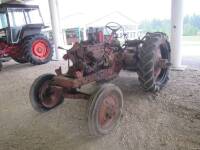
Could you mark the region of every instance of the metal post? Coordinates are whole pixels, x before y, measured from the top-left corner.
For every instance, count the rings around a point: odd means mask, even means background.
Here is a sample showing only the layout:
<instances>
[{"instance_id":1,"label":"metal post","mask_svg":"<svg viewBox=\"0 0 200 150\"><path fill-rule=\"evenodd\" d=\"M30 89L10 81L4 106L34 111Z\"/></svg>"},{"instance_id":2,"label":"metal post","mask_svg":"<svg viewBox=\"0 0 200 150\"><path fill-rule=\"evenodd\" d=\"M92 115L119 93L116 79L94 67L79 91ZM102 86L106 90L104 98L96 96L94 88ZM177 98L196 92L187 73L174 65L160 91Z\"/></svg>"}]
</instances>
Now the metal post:
<instances>
[{"instance_id":1,"label":"metal post","mask_svg":"<svg viewBox=\"0 0 200 150\"><path fill-rule=\"evenodd\" d=\"M60 44L60 39L59 35L60 31L59 19L57 7L57 3L56 1L58 0L49 0L49 5L51 18L51 22L52 26L53 36L55 47L55 58L58 59L59 59L58 47Z\"/></svg>"},{"instance_id":2,"label":"metal post","mask_svg":"<svg viewBox=\"0 0 200 150\"><path fill-rule=\"evenodd\" d=\"M181 65L182 61L181 48L181 41L183 29L183 0L171 0L171 40L172 56L172 64L173 64L172 68L176 70L184 70L185 68L185 67Z\"/></svg>"}]
</instances>

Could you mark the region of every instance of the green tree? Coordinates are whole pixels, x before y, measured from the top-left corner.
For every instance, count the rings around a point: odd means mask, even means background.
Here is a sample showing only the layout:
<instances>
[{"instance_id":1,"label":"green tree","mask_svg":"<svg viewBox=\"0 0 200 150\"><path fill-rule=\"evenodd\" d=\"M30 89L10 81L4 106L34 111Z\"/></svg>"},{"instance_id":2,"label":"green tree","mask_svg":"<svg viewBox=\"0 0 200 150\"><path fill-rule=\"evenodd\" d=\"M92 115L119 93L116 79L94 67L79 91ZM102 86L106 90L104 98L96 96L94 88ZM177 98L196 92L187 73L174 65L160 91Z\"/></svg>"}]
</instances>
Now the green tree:
<instances>
[{"instance_id":1,"label":"green tree","mask_svg":"<svg viewBox=\"0 0 200 150\"><path fill-rule=\"evenodd\" d=\"M170 21L168 20L163 20L153 19L155 20L148 21L144 21L140 24L139 28L143 30L145 32L164 32L169 35L170 31Z\"/></svg>"},{"instance_id":2,"label":"green tree","mask_svg":"<svg viewBox=\"0 0 200 150\"><path fill-rule=\"evenodd\" d=\"M146 21L141 22L140 26L138 27L141 29L145 32L164 32L169 35L170 33L170 28L171 24L170 20L164 19L166 20L152 19L154 20ZM199 31L200 33L200 15L195 15L195 14L191 16L185 16L184 19L184 24L183 35L188 36L193 36L198 34Z\"/></svg>"},{"instance_id":3,"label":"green tree","mask_svg":"<svg viewBox=\"0 0 200 150\"><path fill-rule=\"evenodd\" d=\"M192 36L197 35L198 31L198 28L192 25L193 24L186 23L188 24L184 24L184 28L183 33L184 36Z\"/></svg>"}]
</instances>

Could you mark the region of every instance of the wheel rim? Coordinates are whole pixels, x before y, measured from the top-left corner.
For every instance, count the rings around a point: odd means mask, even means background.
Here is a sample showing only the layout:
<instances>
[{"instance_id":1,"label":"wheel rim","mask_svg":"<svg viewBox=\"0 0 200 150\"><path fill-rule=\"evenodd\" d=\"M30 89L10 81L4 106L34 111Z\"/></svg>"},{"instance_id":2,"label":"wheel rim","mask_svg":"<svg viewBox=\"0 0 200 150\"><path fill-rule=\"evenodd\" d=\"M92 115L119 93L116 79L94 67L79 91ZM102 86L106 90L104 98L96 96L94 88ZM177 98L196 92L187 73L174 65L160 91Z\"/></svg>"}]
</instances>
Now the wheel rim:
<instances>
[{"instance_id":1,"label":"wheel rim","mask_svg":"<svg viewBox=\"0 0 200 150\"><path fill-rule=\"evenodd\" d=\"M169 55L167 53L168 49L162 45L161 45L157 48L156 52L156 56L155 60L154 64L155 62L154 69L154 78L156 82L162 82L165 78L167 73L168 67L164 68L163 68L159 66L159 61L162 59L167 59L169 62Z\"/></svg>"},{"instance_id":2,"label":"wheel rim","mask_svg":"<svg viewBox=\"0 0 200 150\"><path fill-rule=\"evenodd\" d=\"M115 95L112 95L105 97L100 106L98 117L98 123L100 128L103 129L108 129L113 126L113 125L117 119L119 114L120 114L119 102L117 97Z\"/></svg>"},{"instance_id":3,"label":"wheel rim","mask_svg":"<svg viewBox=\"0 0 200 150\"><path fill-rule=\"evenodd\" d=\"M159 48L157 48L156 53L155 65L156 64L154 67L154 76L155 80L157 80L161 72L162 68L161 67L160 68L158 64L160 60L161 58L162 60L161 49Z\"/></svg>"},{"instance_id":4,"label":"wheel rim","mask_svg":"<svg viewBox=\"0 0 200 150\"><path fill-rule=\"evenodd\" d=\"M61 95L59 91L55 91L55 89L53 89L49 86L50 82L51 81L47 81L40 87L39 91L38 95L39 95L40 104L45 107L47 108L51 108L57 105L60 101L60 97Z\"/></svg>"},{"instance_id":5,"label":"wheel rim","mask_svg":"<svg viewBox=\"0 0 200 150\"><path fill-rule=\"evenodd\" d=\"M41 59L44 59L48 57L50 53L50 49L47 42L43 40L37 40L33 42L32 47L32 51L35 56Z\"/></svg>"}]
</instances>

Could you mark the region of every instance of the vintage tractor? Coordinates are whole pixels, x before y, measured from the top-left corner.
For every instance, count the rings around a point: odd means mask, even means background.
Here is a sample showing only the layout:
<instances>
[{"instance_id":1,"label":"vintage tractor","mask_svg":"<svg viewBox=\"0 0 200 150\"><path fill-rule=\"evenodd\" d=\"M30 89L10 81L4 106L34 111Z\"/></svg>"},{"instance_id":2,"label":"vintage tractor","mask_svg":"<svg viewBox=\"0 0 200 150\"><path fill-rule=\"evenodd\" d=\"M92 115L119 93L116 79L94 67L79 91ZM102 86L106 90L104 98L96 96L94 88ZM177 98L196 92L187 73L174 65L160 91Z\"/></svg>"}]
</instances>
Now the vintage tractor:
<instances>
[{"instance_id":1,"label":"vintage tractor","mask_svg":"<svg viewBox=\"0 0 200 150\"><path fill-rule=\"evenodd\" d=\"M43 24L43 20L38 5L11 4L3 3L5 4L0 4L0 69L2 68L2 64L6 59L6 57L10 57L19 63L25 63L29 62L35 65L38 65L46 63L51 60L53 53L53 49L51 44L47 37L41 33L42 29L47 27Z\"/></svg>"},{"instance_id":2,"label":"vintage tractor","mask_svg":"<svg viewBox=\"0 0 200 150\"><path fill-rule=\"evenodd\" d=\"M111 22L104 27L112 32L109 39L102 43L98 43L95 39L97 38L91 36L88 41L83 41L74 45L63 58L68 62L68 69L67 73L62 73L61 67L55 70L56 74L45 74L37 78L32 85L30 92L30 100L34 109L40 112L44 112L49 111L63 102L64 98L79 99L89 99L88 118L89 130L92 135L98 136L107 134L115 128L121 117L123 104L123 96L120 88L113 84L105 84L106 81L109 81L117 77L119 73L122 69L137 72L139 77L139 81L144 90L155 92L160 90L164 86L165 86L168 80L170 61L170 46L166 34L158 32L156 33L147 33L142 39L130 40L125 39L125 43L121 46L119 42L117 33L119 30L123 30L122 26L116 23ZM96 82L100 85L97 91L92 94L85 93L82 89L83 85ZM125 38L126 34L124 34Z\"/></svg>"}]
</instances>

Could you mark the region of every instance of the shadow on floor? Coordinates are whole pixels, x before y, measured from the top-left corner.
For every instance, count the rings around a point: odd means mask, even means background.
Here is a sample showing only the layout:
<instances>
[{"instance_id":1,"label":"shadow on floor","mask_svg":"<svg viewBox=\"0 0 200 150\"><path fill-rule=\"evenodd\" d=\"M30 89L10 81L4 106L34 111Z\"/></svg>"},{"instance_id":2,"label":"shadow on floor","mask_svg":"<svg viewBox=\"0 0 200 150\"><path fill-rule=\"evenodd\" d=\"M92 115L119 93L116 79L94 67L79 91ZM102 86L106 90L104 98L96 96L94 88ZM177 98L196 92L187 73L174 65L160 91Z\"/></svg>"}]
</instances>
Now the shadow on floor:
<instances>
[{"instance_id":1,"label":"shadow on floor","mask_svg":"<svg viewBox=\"0 0 200 150\"><path fill-rule=\"evenodd\" d=\"M17 63L13 64L14 63L5 62L7 63L3 63L3 67L1 72L13 71L17 70L21 70L27 68L33 67L35 66L29 63L21 64Z\"/></svg>"}]
</instances>

